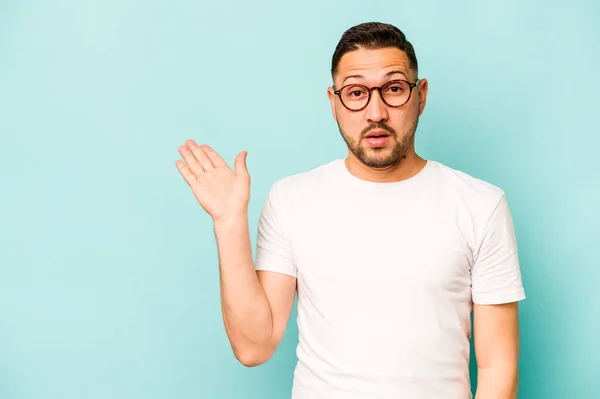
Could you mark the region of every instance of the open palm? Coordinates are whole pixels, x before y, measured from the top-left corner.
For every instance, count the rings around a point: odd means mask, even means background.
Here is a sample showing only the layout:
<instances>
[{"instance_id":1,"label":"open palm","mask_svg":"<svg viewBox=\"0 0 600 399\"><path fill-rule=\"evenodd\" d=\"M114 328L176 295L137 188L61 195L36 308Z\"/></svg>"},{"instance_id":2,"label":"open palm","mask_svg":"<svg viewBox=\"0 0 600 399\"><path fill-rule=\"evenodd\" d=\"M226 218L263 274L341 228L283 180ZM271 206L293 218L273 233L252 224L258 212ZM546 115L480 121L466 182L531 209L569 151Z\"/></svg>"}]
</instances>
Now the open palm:
<instances>
[{"instance_id":1,"label":"open palm","mask_svg":"<svg viewBox=\"0 0 600 399\"><path fill-rule=\"evenodd\" d=\"M230 217L234 217L247 211L250 194L250 178L246 164L247 153L243 151L238 154L234 162L234 171L230 168L217 152L207 145L200 146L192 140L187 140L185 145L179 146L179 152L183 160L176 160L176 166L184 179L188 184L196 198L205 211L212 217L215 222Z\"/></svg>"}]
</instances>

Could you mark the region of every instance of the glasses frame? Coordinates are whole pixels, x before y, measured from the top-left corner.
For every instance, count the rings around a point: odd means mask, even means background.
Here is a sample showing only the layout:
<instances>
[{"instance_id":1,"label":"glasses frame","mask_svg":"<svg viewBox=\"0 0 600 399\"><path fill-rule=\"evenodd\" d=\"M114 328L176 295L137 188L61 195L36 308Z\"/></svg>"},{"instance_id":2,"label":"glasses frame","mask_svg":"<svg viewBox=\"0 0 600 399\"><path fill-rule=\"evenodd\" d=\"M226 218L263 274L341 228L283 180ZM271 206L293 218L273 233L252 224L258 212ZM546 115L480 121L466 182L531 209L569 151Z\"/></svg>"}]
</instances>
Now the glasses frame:
<instances>
[{"instance_id":1,"label":"glasses frame","mask_svg":"<svg viewBox=\"0 0 600 399\"><path fill-rule=\"evenodd\" d=\"M343 106L350 111L355 112L359 112L365 109L369 104L372 98L372 94L373 90L377 90L382 101L388 106L394 108L398 108L403 106L409 102L412 94L413 88L417 86L420 79L418 79L413 83L403 79L395 79L387 82L381 86L378 87L376 86L370 88L364 84L352 83L346 85L337 90L334 90L334 94L338 96ZM384 97L382 94L382 89L394 83L398 83L399 82L403 82L409 85L409 94L407 100L403 104L397 105L391 105L385 101ZM368 93L368 97L367 101L364 106L359 109L353 109L348 107L344 102L342 98L341 93L345 88L351 86L358 86L362 87L366 89Z\"/></svg>"}]
</instances>

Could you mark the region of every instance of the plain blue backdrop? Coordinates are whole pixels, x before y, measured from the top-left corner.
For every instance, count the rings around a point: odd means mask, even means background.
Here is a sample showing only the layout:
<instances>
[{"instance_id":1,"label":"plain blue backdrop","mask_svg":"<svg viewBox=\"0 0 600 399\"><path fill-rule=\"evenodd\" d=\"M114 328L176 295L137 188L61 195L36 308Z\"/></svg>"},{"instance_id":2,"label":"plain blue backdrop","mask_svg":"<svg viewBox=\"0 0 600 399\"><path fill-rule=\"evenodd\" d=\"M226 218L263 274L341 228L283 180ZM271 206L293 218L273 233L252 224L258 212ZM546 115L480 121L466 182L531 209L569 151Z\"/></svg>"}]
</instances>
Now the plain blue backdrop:
<instances>
[{"instance_id":1,"label":"plain blue backdrop","mask_svg":"<svg viewBox=\"0 0 600 399\"><path fill-rule=\"evenodd\" d=\"M528 298L521 306L522 349L520 399L600 398L599 253L600 174L597 159L600 132L598 126L600 7L597 2L437 1L165 1L111 0L63 1L3 0L0 11L0 397L10 399L244 398L275 399L290 397L297 331L293 314L283 344L269 363L257 368L244 368L232 357L220 314L217 255L211 223L174 167L178 146L190 138L213 145L230 163L239 151L247 150L252 183L250 225L253 244L258 215L269 186L279 178L315 167L347 153L326 98L331 55L343 31L357 23L376 20L396 24L415 45L422 76L430 81L428 103L417 133L417 151L425 158L437 160L504 188L514 216Z\"/></svg>"}]
</instances>

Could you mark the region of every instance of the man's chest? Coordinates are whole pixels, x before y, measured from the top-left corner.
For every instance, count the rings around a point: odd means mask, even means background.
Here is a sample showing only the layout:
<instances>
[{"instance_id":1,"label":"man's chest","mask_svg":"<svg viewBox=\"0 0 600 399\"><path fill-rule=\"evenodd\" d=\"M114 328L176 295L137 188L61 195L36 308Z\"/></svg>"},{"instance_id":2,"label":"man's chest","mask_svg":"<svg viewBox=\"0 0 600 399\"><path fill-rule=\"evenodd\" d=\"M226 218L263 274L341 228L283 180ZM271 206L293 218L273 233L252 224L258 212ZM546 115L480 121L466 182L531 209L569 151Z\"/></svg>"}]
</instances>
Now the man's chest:
<instances>
[{"instance_id":1,"label":"man's chest","mask_svg":"<svg viewBox=\"0 0 600 399\"><path fill-rule=\"evenodd\" d=\"M297 220L291 237L293 257L299 272L300 283L314 295L330 297L334 294L345 299L367 293L379 301L396 301L409 300L419 295L453 296L466 294L470 288L470 271L472 260L470 245L460 225L454 222L452 215L440 215L423 207L404 208L400 207L370 207L360 208L341 205L336 207L314 208Z\"/></svg>"}]
</instances>

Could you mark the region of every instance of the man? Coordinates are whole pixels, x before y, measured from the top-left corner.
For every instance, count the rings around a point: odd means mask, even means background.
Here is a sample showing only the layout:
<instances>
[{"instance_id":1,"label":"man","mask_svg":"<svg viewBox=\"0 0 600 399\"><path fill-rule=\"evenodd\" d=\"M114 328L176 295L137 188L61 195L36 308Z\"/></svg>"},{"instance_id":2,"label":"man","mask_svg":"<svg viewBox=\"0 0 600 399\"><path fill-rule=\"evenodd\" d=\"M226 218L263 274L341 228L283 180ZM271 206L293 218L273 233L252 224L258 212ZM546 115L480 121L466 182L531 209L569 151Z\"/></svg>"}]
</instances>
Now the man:
<instances>
[{"instance_id":1,"label":"man","mask_svg":"<svg viewBox=\"0 0 600 399\"><path fill-rule=\"evenodd\" d=\"M278 181L270 189L259 220L256 259L253 263L248 227L249 176L245 150L236 156L233 171L212 148L189 141L179 149L184 161L177 160L177 167L204 209L213 217L220 261L222 306L225 327L235 356L246 366L260 365L269 359L281 342L297 291L299 339L293 389L293 399L400 398L463 399L472 398L469 377L469 341L471 334L471 311L474 317L474 340L479 372L476 399L516 398L519 343L517 302L525 298L512 219L503 190L435 161L422 159L415 151L414 138L418 120L424 110L429 82L418 78L418 65L413 47L395 26L367 22L345 31L332 57L333 86L327 89L332 112L348 148L348 156Z\"/></svg>"}]
</instances>

